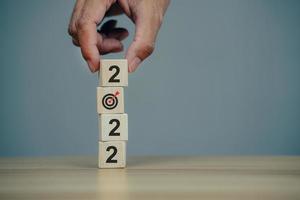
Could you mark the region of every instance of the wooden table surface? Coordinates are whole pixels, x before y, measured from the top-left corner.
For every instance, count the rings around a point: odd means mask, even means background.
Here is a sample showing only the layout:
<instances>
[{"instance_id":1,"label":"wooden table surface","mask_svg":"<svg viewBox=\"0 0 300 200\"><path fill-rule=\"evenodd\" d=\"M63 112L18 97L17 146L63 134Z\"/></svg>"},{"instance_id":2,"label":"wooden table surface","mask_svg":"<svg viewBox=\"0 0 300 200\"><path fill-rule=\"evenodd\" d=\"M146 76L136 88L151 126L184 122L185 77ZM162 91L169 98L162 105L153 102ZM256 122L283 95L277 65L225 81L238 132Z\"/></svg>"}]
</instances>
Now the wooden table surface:
<instances>
[{"instance_id":1,"label":"wooden table surface","mask_svg":"<svg viewBox=\"0 0 300 200\"><path fill-rule=\"evenodd\" d=\"M46 157L42 158L0 158L0 199L43 199L107 199L111 200L118 199L136 199L140 200L147 199L236 199L242 200L273 199L283 200L300 199L300 157L130 157L127 162L127 169L97 169L97 157Z\"/></svg>"}]
</instances>

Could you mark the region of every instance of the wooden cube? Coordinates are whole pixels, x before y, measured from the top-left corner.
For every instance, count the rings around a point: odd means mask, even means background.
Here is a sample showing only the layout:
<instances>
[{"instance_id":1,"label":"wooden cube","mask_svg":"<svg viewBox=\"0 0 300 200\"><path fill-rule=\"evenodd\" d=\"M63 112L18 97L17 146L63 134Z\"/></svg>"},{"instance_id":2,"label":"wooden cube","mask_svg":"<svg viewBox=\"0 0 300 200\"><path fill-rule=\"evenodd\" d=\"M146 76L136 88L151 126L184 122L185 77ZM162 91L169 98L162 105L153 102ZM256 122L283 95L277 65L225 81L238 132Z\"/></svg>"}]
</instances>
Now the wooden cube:
<instances>
[{"instance_id":1,"label":"wooden cube","mask_svg":"<svg viewBox=\"0 0 300 200\"><path fill-rule=\"evenodd\" d=\"M99 115L99 137L101 141L117 141L115 140L122 141L127 141L128 139L128 115L124 113L125 114L103 114Z\"/></svg>"},{"instance_id":2,"label":"wooden cube","mask_svg":"<svg viewBox=\"0 0 300 200\"><path fill-rule=\"evenodd\" d=\"M128 64L126 59L104 59L100 61L99 79L99 86L128 86Z\"/></svg>"},{"instance_id":3,"label":"wooden cube","mask_svg":"<svg viewBox=\"0 0 300 200\"><path fill-rule=\"evenodd\" d=\"M108 113L124 113L124 92L122 87L97 87L97 111L99 114Z\"/></svg>"},{"instance_id":4,"label":"wooden cube","mask_svg":"<svg viewBox=\"0 0 300 200\"><path fill-rule=\"evenodd\" d=\"M126 145L125 141L117 141L101 142L100 140L99 145L99 152L98 167L101 168L124 168L126 165Z\"/></svg>"}]
</instances>

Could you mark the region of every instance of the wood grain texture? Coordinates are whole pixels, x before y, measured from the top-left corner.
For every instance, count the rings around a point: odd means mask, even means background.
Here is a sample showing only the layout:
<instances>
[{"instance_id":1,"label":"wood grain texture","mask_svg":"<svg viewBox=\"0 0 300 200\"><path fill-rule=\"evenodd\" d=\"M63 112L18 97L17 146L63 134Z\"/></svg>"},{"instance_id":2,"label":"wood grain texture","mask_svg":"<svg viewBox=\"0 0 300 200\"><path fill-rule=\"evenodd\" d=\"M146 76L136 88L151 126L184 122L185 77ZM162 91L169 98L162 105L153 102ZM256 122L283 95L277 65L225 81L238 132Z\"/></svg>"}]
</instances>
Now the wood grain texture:
<instances>
[{"instance_id":1,"label":"wood grain texture","mask_svg":"<svg viewBox=\"0 0 300 200\"><path fill-rule=\"evenodd\" d=\"M300 157L129 157L126 169L97 169L97 156L93 157L70 157L36 158L0 158L0 199L70 199L74 200L81 199L140 199L198 199L252 199L300 199Z\"/></svg>"}]
</instances>

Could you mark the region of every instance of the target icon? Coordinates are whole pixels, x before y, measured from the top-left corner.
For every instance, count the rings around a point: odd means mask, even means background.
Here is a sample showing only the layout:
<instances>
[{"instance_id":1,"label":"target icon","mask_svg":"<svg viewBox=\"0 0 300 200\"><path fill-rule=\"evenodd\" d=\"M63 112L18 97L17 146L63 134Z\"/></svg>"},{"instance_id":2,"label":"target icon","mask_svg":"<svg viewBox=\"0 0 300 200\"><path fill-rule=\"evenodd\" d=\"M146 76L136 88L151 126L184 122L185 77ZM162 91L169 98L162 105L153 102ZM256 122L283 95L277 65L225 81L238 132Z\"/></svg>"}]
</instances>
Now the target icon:
<instances>
[{"instance_id":1,"label":"target icon","mask_svg":"<svg viewBox=\"0 0 300 200\"><path fill-rule=\"evenodd\" d=\"M110 93L105 95L106 96L103 96L102 100L102 104L106 109L111 110L117 107L118 103L118 100L117 95L119 95L119 94L118 90L115 94Z\"/></svg>"}]
</instances>

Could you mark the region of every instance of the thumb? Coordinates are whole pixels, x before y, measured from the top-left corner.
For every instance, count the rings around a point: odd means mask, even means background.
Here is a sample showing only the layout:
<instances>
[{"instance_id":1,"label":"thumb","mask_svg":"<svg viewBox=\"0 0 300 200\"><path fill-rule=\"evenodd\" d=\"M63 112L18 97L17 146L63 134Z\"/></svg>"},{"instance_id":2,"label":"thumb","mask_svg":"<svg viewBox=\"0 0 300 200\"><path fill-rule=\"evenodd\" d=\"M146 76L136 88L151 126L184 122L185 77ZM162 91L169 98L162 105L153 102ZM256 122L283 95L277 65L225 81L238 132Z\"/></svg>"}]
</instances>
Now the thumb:
<instances>
[{"instance_id":1,"label":"thumb","mask_svg":"<svg viewBox=\"0 0 300 200\"><path fill-rule=\"evenodd\" d=\"M136 22L135 20L136 27L134 39L130 46L129 47L126 53L126 58L128 61L129 66L128 70L129 72L133 72L137 69L141 62L149 56L151 55L154 50L156 37L160 27L161 23L161 18L155 16L150 12L139 12L142 14L136 16Z\"/></svg>"}]
</instances>

